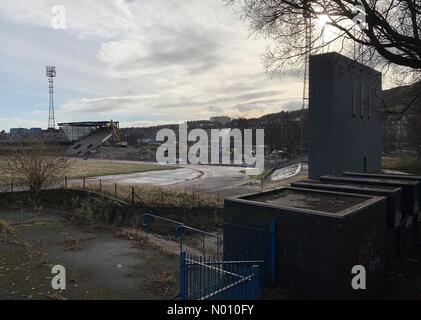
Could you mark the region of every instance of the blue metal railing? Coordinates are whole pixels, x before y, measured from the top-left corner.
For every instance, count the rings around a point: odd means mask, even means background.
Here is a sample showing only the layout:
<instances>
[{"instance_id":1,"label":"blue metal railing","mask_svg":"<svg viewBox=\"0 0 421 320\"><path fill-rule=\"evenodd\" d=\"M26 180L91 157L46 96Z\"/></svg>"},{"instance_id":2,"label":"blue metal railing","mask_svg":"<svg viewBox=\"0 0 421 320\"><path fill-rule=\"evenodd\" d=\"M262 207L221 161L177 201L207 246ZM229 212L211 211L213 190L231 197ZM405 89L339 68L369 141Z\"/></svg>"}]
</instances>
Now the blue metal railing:
<instances>
[{"instance_id":1,"label":"blue metal railing","mask_svg":"<svg viewBox=\"0 0 421 320\"><path fill-rule=\"evenodd\" d=\"M224 260L232 260L234 257L242 261L253 260L265 261L264 262L261 269L261 281L265 284L275 285L276 281L276 225L275 221L272 221L269 229L262 229L239 225L231 224L224 224Z\"/></svg>"},{"instance_id":2,"label":"blue metal railing","mask_svg":"<svg viewBox=\"0 0 421 320\"><path fill-rule=\"evenodd\" d=\"M263 261L225 261L209 257L200 257L181 252L180 255L180 299L185 300L255 300L261 298L260 275L260 271Z\"/></svg>"}]
</instances>

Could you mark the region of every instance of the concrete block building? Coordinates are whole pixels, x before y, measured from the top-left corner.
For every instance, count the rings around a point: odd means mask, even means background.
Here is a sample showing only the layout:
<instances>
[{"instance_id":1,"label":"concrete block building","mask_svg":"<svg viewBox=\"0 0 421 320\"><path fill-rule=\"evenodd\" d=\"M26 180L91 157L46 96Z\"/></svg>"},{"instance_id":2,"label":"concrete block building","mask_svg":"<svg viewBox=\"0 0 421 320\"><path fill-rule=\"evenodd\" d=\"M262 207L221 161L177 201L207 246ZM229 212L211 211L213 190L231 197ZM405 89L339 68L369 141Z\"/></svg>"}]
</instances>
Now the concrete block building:
<instances>
[{"instance_id":1,"label":"concrete block building","mask_svg":"<svg viewBox=\"0 0 421 320\"><path fill-rule=\"evenodd\" d=\"M381 157L382 135L379 113L382 107L381 99L382 89L382 76L380 72L350 59L337 53L327 53L310 56L309 120L309 177L316 180L321 176L329 174L340 174L344 171L352 171L375 172L381 170Z\"/></svg>"}]
</instances>

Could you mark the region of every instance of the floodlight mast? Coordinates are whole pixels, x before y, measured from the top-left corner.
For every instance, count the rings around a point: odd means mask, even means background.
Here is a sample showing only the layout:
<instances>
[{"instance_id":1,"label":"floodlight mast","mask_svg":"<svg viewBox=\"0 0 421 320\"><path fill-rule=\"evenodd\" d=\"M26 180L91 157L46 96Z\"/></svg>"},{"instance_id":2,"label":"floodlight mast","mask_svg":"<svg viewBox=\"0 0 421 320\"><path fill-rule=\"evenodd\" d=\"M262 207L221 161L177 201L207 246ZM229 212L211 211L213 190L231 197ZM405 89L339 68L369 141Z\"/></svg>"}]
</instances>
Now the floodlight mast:
<instances>
[{"instance_id":1,"label":"floodlight mast","mask_svg":"<svg viewBox=\"0 0 421 320\"><path fill-rule=\"evenodd\" d=\"M305 33L305 49L304 72L303 90L302 101L302 111L309 109L309 62L312 49L312 34L313 30L311 14L305 12L303 17L304 21ZM304 111L300 120L300 153L303 153L306 148L304 138L304 122L305 116ZM308 2L304 3L308 6L311 6Z\"/></svg>"},{"instance_id":2,"label":"floodlight mast","mask_svg":"<svg viewBox=\"0 0 421 320\"><path fill-rule=\"evenodd\" d=\"M49 85L49 112L48 125L48 129L55 129L55 122L54 101L54 77L56 77L56 70L55 66L47 66L46 69L46 76L48 77Z\"/></svg>"}]
</instances>

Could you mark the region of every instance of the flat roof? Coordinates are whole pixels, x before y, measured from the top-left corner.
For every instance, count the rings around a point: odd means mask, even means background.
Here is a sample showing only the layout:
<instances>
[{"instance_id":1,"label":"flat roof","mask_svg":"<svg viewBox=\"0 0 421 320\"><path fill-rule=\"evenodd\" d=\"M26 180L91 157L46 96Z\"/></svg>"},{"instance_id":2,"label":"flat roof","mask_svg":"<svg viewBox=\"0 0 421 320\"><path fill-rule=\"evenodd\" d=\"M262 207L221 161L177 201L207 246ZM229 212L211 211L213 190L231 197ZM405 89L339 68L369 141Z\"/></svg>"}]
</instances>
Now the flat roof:
<instances>
[{"instance_id":1,"label":"flat roof","mask_svg":"<svg viewBox=\"0 0 421 320\"><path fill-rule=\"evenodd\" d=\"M295 212L323 216L327 216L342 219L359 212L363 209L371 206L381 201L385 201L386 197L352 193L333 191L314 189L310 189L291 187L282 187L265 191L225 198L226 203L239 203L245 205L249 205L267 208L276 209L284 210L291 212ZM354 203L344 206L346 208L342 210L336 210L333 212L317 210L316 208L310 209L294 204L294 200L290 204L270 203L258 200L266 196L275 195L280 192L289 190L296 193L318 194L322 197L326 196L329 197L345 197L349 199L354 198L355 202ZM279 211L275 210L274 213L279 213Z\"/></svg>"}]
</instances>

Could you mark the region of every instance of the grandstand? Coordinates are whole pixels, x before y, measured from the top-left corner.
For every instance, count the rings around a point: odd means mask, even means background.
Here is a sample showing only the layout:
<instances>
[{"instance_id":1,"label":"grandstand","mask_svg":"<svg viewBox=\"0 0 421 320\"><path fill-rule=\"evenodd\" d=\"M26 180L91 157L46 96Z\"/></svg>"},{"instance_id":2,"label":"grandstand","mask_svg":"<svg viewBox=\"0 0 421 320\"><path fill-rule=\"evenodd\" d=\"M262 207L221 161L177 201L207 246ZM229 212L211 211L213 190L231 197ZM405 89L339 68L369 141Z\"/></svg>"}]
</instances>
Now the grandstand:
<instances>
[{"instance_id":1,"label":"grandstand","mask_svg":"<svg viewBox=\"0 0 421 320\"><path fill-rule=\"evenodd\" d=\"M63 123L59 124L60 129L66 136L71 145L65 152L65 155L70 156L84 156L88 153L93 151L103 144L107 142L112 138L114 143L121 144L119 130L119 122L115 122L111 121L90 122L85 122Z\"/></svg>"}]
</instances>

